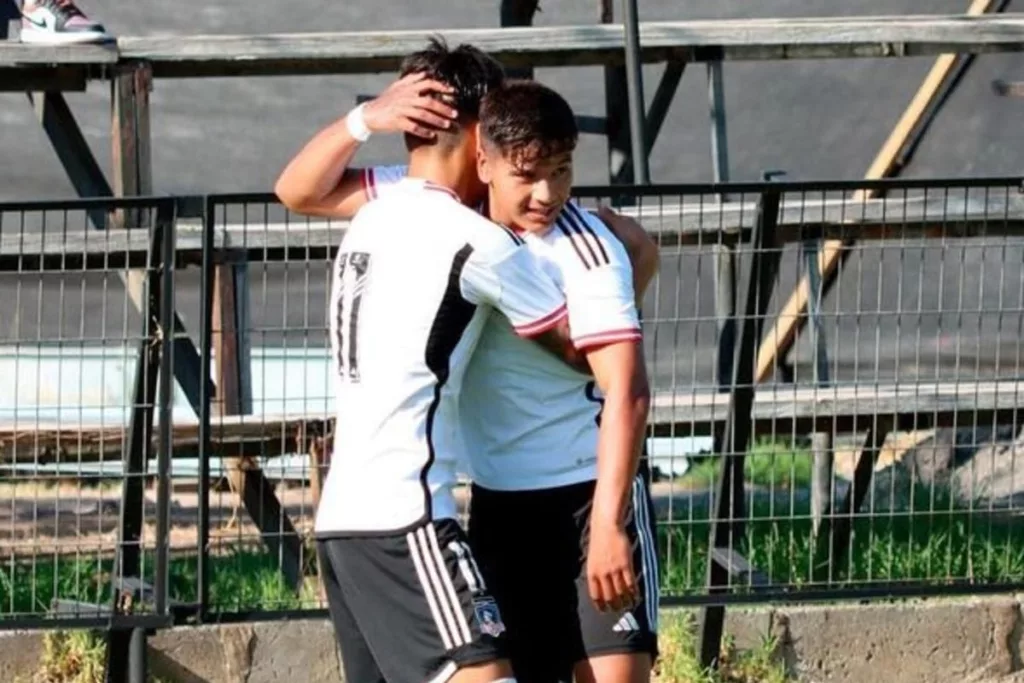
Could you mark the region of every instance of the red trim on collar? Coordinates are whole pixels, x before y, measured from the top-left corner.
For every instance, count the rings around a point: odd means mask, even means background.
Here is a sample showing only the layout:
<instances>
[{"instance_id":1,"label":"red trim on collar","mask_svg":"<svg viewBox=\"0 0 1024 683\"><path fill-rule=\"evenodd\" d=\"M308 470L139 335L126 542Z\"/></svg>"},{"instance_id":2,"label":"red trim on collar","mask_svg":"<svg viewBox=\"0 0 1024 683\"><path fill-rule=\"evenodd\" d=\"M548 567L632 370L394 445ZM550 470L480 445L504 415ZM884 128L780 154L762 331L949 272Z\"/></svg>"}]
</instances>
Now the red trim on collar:
<instances>
[{"instance_id":1,"label":"red trim on collar","mask_svg":"<svg viewBox=\"0 0 1024 683\"><path fill-rule=\"evenodd\" d=\"M429 181L425 181L423 185L424 189L445 193L455 200L461 203L461 201L456 193L449 188L444 187Z\"/></svg>"}]
</instances>

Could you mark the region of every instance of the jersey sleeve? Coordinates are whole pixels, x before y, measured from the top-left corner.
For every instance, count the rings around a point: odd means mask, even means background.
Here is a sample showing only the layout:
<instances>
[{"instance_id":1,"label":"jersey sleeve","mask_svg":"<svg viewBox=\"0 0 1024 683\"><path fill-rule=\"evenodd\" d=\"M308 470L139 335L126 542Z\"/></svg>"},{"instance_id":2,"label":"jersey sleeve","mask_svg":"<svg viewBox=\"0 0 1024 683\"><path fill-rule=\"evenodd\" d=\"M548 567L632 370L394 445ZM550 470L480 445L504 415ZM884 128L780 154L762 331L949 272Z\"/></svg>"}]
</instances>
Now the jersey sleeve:
<instances>
[{"instance_id":1,"label":"jersey sleeve","mask_svg":"<svg viewBox=\"0 0 1024 683\"><path fill-rule=\"evenodd\" d=\"M377 166L362 168L360 178L361 186L367 201L371 201L388 192L390 188L394 186L406 176L408 168L406 165L391 165L389 166Z\"/></svg>"},{"instance_id":2,"label":"jersey sleeve","mask_svg":"<svg viewBox=\"0 0 1024 683\"><path fill-rule=\"evenodd\" d=\"M519 336L532 337L547 331L566 318L568 314L565 296L556 283L530 251L520 243L515 243L494 257L469 257L462 273L462 291L467 300L477 305L490 305L506 316Z\"/></svg>"},{"instance_id":3,"label":"jersey sleeve","mask_svg":"<svg viewBox=\"0 0 1024 683\"><path fill-rule=\"evenodd\" d=\"M623 245L604 225L602 221L591 213L569 204L560 220L558 226L569 266L562 269L573 342L577 349L586 350L617 342L641 340L642 333L635 301L632 267Z\"/></svg>"}]
</instances>

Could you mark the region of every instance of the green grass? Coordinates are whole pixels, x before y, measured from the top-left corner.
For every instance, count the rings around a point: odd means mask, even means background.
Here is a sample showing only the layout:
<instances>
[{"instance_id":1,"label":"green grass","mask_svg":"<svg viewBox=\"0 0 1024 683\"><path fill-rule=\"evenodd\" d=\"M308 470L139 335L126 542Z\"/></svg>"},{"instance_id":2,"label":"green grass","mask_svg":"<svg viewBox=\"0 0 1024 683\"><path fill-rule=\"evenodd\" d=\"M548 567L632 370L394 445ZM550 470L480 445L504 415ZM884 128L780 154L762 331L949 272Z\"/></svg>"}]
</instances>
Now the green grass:
<instances>
[{"instance_id":1,"label":"green grass","mask_svg":"<svg viewBox=\"0 0 1024 683\"><path fill-rule=\"evenodd\" d=\"M752 486L782 488L790 487L801 488L810 486L813 457L809 450L788 444L765 439L758 442L750 450L745 460L745 474L747 483ZM720 459L716 457L706 457L696 461L679 481L680 487L688 489L702 489L711 487L719 475Z\"/></svg>"},{"instance_id":2,"label":"green grass","mask_svg":"<svg viewBox=\"0 0 1024 683\"><path fill-rule=\"evenodd\" d=\"M874 582L972 580L978 582L1014 582L1024 580L1024 536L1020 532L1020 523L1004 513L971 510L947 492L918 488L901 492L902 499L892 512L862 512L853 522L853 536L843 564L815 577L816 551L820 560L828 560L828 549L816 550L808 501L782 506L763 499L755 503L738 549L754 566L770 575L772 583L805 586L815 581L827 581L832 586ZM659 531L663 592L669 595L703 593L710 526L708 508L704 506L673 513L676 521L663 523Z\"/></svg>"},{"instance_id":3,"label":"green grass","mask_svg":"<svg viewBox=\"0 0 1024 683\"><path fill-rule=\"evenodd\" d=\"M39 558L34 562L4 563L0 568L0 615L11 614L43 613L49 610L53 597L107 605L111 599L109 581L114 561L67 557L55 559ZM272 610L293 609L316 604L315 592L310 588L297 597L285 584L274 557L264 551L240 549L221 555L211 555L210 601L220 611L238 611L258 608ZM169 592L174 602L193 603L197 598L198 575L196 557L172 558L169 569ZM146 581L153 585L152 556L147 555Z\"/></svg>"},{"instance_id":4,"label":"green grass","mask_svg":"<svg viewBox=\"0 0 1024 683\"><path fill-rule=\"evenodd\" d=\"M1008 515L972 509L947 491L901 482L892 485L893 512L862 513L854 520L852 544L843 564L821 571L822 560L828 561L828 551L815 548L807 493L790 498L790 491L805 489L810 477L811 457L807 450L763 441L752 448L747 464L748 481L763 491L746 499L754 502L737 549L776 584L799 587L822 582L831 587L869 582L972 580L978 582L1011 582L1024 580L1024 537ZM34 561L0 561L0 615L46 613L54 596L86 602L110 604L109 579L113 562L86 558L38 556ZM294 609L318 604L314 580L308 581L301 595L294 595L284 583L274 557L260 548L238 546L210 557L210 598L214 611ZM710 517L706 494L676 500L670 520L659 525L658 540L663 595L688 595L704 593ZM172 601L190 603L196 601L197 567L195 556L176 556L171 560L169 585ZM714 462L698 463L680 485L680 489L706 488L711 482ZM315 553L308 553L307 574L315 577ZM152 555L145 555L146 577L152 583ZM875 479L891 478L891 472L882 472Z\"/></svg>"},{"instance_id":5,"label":"green grass","mask_svg":"<svg viewBox=\"0 0 1024 683\"><path fill-rule=\"evenodd\" d=\"M101 635L92 631L51 631L44 634L43 651L39 668L31 678L32 683L105 683L105 642ZM147 683L172 683L150 673ZM26 680L15 678L13 683L30 683Z\"/></svg>"},{"instance_id":6,"label":"green grass","mask_svg":"<svg viewBox=\"0 0 1024 683\"><path fill-rule=\"evenodd\" d=\"M725 637L719 660L719 671L713 672L701 668L693 617L687 613L673 612L667 615L660 628L659 641L660 655L655 680L659 683L784 683L788 680L784 663L780 661L776 644L773 640L766 640L753 650L739 651L730 637Z\"/></svg>"}]
</instances>

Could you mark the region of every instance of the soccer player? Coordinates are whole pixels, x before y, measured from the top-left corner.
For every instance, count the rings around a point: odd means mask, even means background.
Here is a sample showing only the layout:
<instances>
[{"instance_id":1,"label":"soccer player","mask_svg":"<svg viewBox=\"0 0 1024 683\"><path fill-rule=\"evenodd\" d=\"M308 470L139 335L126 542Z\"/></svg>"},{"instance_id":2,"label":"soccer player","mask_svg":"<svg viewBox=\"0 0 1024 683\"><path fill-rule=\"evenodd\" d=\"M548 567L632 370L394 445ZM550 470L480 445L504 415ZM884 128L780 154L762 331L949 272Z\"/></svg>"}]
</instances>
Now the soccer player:
<instances>
[{"instance_id":1,"label":"soccer player","mask_svg":"<svg viewBox=\"0 0 1024 683\"><path fill-rule=\"evenodd\" d=\"M517 674L524 681L569 680L574 670L578 681L647 681L656 652L657 568L649 493L636 457L646 417L648 393L635 303L656 270L657 249L644 234L626 224L637 257L635 296L627 256L602 222L568 202L577 132L571 109L557 93L535 83L509 83L485 96L481 116L480 174L490 183L489 216L517 229L521 238L555 274L566 291L574 336L593 367L594 378L572 371L529 344L520 342L500 320L489 321L467 372L461 404L470 471L474 479L470 533L483 573L503 609ZM406 171L401 166L358 170L335 167L329 170L332 193L294 192L310 181L291 185L284 174L278 191L293 210L342 218L374 198L387 195ZM401 80L382 95L382 102L365 105L378 130L407 129L414 105L397 105L406 86ZM358 143L347 144L343 134L334 137L331 157L348 162Z\"/></svg>"},{"instance_id":2,"label":"soccer player","mask_svg":"<svg viewBox=\"0 0 1024 683\"><path fill-rule=\"evenodd\" d=\"M648 681L657 650L658 569L648 476L638 460L648 416L649 393L637 304L654 271L647 264L635 279L626 251L601 220L569 203L577 129L572 109L558 93L533 81L510 81L489 93L482 104L478 172L489 187L488 208L491 219L513 228L550 271L566 294L575 349L585 354L593 376L573 370L529 343L516 339L510 327L498 318L488 322L466 375L461 406L472 488L469 536L482 572L503 610L515 672L523 681L563 681L625 683Z\"/></svg>"},{"instance_id":3,"label":"soccer player","mask_svg":"<svg viewBox=\"0 0 1024 683\"><path fill-rule=\"evenodd\" d=\"M501 648L505 626L498 606L483 580L458 519L453 491L462 440L456 419L464 374L486 320L500 312L519 336L535 338L571 360L564 296L520 240L465 206L478 203L487 193L476 172L477 121L480 99L503 80L499 65L482 53L465 45L453 50L435 43L404 61L402 72L423 74L422 87L443 94L455 115L428 139L409 137L409 173L386 196L364 207L352 221L337 252L331 296L330 333L337 407L334 454L314 525L322 571L347 681L492 683L516 680ZM361 135L355 121L350 135Z\"/></svg>"}]
</instances>

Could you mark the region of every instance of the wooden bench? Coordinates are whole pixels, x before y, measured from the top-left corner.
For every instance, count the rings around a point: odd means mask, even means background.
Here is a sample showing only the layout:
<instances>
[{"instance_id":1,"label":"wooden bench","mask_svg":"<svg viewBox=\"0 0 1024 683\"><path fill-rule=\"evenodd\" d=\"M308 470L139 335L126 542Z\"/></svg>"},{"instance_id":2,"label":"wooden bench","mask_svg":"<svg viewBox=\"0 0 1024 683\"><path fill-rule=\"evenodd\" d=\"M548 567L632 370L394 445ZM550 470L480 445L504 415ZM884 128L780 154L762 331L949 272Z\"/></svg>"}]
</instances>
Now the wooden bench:
<instances>
[{"instance_id":1,"label":"wooden bench","mask_svg":"<svg viewBox=\"0 0 1024 683\"><path fill-rule=\"evenodd\" d=\"M385 31L336 33L120 37L115 44L49 47L0 41L0 81L5 89L22 89L33 78L106 78L117 63L147 62L156 78L171 78L368 73L394 70L406 54L422 47L433 31ZM991 53L1024 50L1024 15L1009 14L976 16L950 15L727 19L640 23L641 59L646 62L678 61L762 60L907 57L953 53ZM470 42L491 53L510 68L623 64L625 56L625 38L621 23L573 26L463 29L442 31L450 42ZM19 72L23 73L16 83L9 72Z\"/></svg>"},{"instance_id":2,"label":"wooden bench","mask_svg":"<svg viewBox=\"0 0 1024 683\"><path fill-rule=\"evenodd\" d=\"M894 430L910 430L946 426L1024 422L1024 381L1006 380L987 382L908 383L876 387L840 386L826 388L768 384L757 389L753 410L754 434L809 434L813 432L856 433L870 430L882 418L892 422ZM18 426L0 425L0 464L119 461L125 437L124 428L94 424L68 425L39 424ZM212 457L272 457L289 453L306 453L315 436L330 433L333 420L328 414L286 417L271 415L224 416L211 418ZM710 434L725 422L729 395L719 391L657 391L653 397L649 423L655 435L677 437ZM194 458L199 452L199 425L197 420L179 421L173 426L174 458Z\"/></svg>"},{"instance_id":3,"label":"wooden bench","mask_svg":"<svg viewBox=\"0 0 1024 683\"><path fill-rule=\"evenodd\" d=\"M958 238L1003 235L1024 235L1024 195L994 192L986 201L963 196L909 197L897 196L856 202L840 199L801 199L798 192L794 201L782 203L776 237L779 243L823 238L869 240L935 237ZM35 272L42 270L114 269L146 266L151 237L146 230L87 231L80 229L0 235L0 272ZM750 201L715 204L699 201L701 195L693 195L691 201L623 208L623 213L636 217L663 247L731 244L744 240L756 221L755 202ZM236 257L256 263L290 260L328 260L339 242L348 222L298 218L285 223L217 224L214 237L215 249L229 248ZM199 264L202 250L202 223L179 218L175 246L180 265ZM6 212L42 210L43 203L0 203L0 219ZM276 204L276 197L259 195L251 200ZM95 205L85 201L70 205L86 207Z\"/></svg>"}]
</instances>

